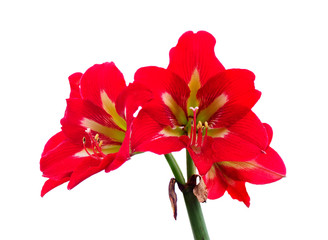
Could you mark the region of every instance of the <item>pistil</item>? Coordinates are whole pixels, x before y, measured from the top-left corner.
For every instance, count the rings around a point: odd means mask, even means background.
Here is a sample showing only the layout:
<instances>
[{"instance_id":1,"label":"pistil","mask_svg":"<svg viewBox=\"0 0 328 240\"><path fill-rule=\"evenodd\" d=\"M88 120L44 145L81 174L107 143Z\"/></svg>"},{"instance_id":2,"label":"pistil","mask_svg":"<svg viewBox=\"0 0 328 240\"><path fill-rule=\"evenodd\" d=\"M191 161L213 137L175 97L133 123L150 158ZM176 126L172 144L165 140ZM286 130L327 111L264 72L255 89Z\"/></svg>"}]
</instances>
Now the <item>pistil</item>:
<instances>
[{"instance_id":1,"label":"pistil","mask_svg":"<svg viewBox=\"0 0 328 240\"><path fill-rule=\"evenodd\" d=\"M199 107L192 108L194 107L190 107L190 108L193 112L193 118L191 121L191 125L189 142L190 146L200 147L203 145L204 145L206 137L207 137L208 128L209 126L207 122L204 122L204 126L203 123L200 121L199 120L196 126L196 116L198 108ZM204 132L204 137L203 138L203 134ZM204 129L205 130L205 134L204 131Z\"/></svg>"}]
</instances>

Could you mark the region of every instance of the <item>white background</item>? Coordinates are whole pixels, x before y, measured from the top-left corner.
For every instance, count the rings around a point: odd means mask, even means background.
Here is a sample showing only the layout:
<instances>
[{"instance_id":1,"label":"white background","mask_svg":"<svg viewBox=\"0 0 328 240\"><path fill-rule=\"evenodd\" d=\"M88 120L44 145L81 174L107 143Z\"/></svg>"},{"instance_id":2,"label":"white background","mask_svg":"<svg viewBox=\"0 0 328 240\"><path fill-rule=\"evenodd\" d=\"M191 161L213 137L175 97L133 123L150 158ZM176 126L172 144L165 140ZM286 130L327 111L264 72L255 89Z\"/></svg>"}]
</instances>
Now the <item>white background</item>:
<instances>
[{"instance_id":1,"label":"white background","mask_svg":"<svg viewBox=\"0 0 328 240\"><path fill-rule=\"evenodd\" d=\"M193 239L182 196L178 193L178 221L173 219L167 191L167 187L172 174L163 156L148 153L137 156L117 170L108 174L102 172L88 179L69 192L65 184L48 193L44 198L40 198L40 190L45 180L39 170L40 155L47 140L60 129L59 121L63 116L69 91L68 76L77 71L83 72L95 63L114 61L128 82L132 82L134 73L140 67L150 65L167 67L169 49L176 45L178 38L187 30L207 30L217 38L216 55L226 68L248 68L256 74L256 87L263 93L254 110L262 121L270 123L274 131L272 145L284 159L287 169L287 177L276 183L258 186L247 184L251 205L249 209L226 194L222 198L202 204L209 233L212 239L328 239L327 226L328 207L327 154L327 89L328 43L327 30L328 16L325 1L160 1L31 1L0 1L0 93L1 114L0 215L0 239ZM184 153L176 155L183 167Z\"/></svg>"}]
</instances>

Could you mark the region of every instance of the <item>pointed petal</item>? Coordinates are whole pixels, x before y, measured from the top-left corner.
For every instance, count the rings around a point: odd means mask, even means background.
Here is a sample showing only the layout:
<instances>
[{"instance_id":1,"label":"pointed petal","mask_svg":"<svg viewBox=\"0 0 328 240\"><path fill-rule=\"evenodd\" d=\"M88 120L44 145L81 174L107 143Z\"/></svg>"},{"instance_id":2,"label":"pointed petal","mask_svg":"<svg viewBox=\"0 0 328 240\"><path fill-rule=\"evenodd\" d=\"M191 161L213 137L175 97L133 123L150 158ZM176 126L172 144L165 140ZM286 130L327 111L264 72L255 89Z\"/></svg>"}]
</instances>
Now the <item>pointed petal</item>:
<instances>
[{"instance_id":1,"label":"pointed petal","mask_svg":"<svg viewBox=\"0 0 328 240\"><path fill-rule=\"evenodd\" d=\"M214 48L216 40L212 35L204 31L201 31L194 34L193 32L187 32L182 35L179 40L177 45L170 50L170 63L167 69L178 75L182 79L188 84L191 79L191 77L196 68L198 71L200 76L201 84L204 85L206 81L218 73L225 69L216 57L214 52Z\"/></svg>"},{"instance_id":2,"label":"pointed petal","mask_svg":"<svg viewBox=\"0 0 328 240\"><path fill-rule=\"evenodd\" d=\"M163 112L171 115L170 118L175 118L174 122L179 122L179 124L185 124L187 121L186 114L187 100L189 96L190 92L189 88L186 83L170 72L165 69L156 67L146 67L138 70L135 75L135 83L137 83L145 86L149 89L154 93L154 101L152 107L156 109L156 104L160 105L159 107L167 109Z\"/></svg>"},{"instance_id":3,"label":"pointed petal","mask_svg":"<svg viewBox=\"0 0 328 240\"><path fill-rule=\"evenodd\" d=\"M52 179L59 180L64 177L70 175L83 159L82 157L77 154L82 151L84 147L73 144L67 139L57 144L59 145L53 147L51 150L49 149L43 153L40 162L40 169L43 173L43 176L47 177ZM53 141L51 138L49 141ZM55 138L59 135L55 136Z\"/></svg>"},{"instance_id":4,"label":"pointed petal","mask_svg":"<svg viewBox=\"0 0 328 240\"><path fill-rule=\"evenodd\" d=\"M82 73L78 72L69 76L69 81L71 90L70 94L70 98L81 98L80 89L80 82L82 75Z\"/></svg>"},{"instance_id":5,"label":"pointed petal","mask_svg":"<svg viewBox=\"0 0 328 240\"><path fill-rule=\"evenodd\" d=\"M219 169L220 168L217 168L213 165L211 169L203 176L203 178L208 190L208 198L211 199L215 199L219 198L224 195L225 192L227 188L227 184L224 180L224 178Z\"/></svg>"},{"instance_id":6,"label":"pointed petal","mask_svg":"<svg viewBox=\"0 0 328 240\"><path fill-rule=\"evenodd\" d=\"M250 198L248 194L245 186L245 182L235 181L231 179L226 177L226 181L228 184L227 191L232 198L243 202L248 208L250 205Z\"/></svg>"},{"instance_id":7,"label":"pointed petal","mask_svg":"<svg viewBox=\"0 0 328 240\"><path fill-rule=\"evenodd\" d=\"M228 132L222 136L216 137L212 134L210 130L208 131L208 135L213 137L214 141L212 145L212 148L215 153L216 158L215 162L228 161L246 161L253 160L257 156L261 154L263 150L267 149L268 139L266 130L261 122L253 112L249 112L245 117L228 128Z\"/></svg>"},{"instance_id":8,"label":"pointed petal","mask_svg":"<svg viewBox=\"0 0 328 240\"><path fill-rule=\"evenodd\" d=\"M69 183L67 187L69 190L73 188L86 179L95 174L105 169L111 162L115 156L115 154L109 154L103 159L101 161L97 159L91 158L87 158L82 161L74 170L73 174L71 175Z\"/></svg>"},{"instance_id":9,"label":"pointed petal","mask_svg":"<svg viewBox=\"0 0 328 240\"><path fill-rule=\"evenodd\" d=\"M255 76L251 71L243 69L230 69L224 71L212 78L198 91L197 96L200 102L199 111L197 118L198 121L208 121L211 126L216 128L227 127L231 125L246 115L258 100L260 96L260 91L255 90L254 83Z\"/></svg>"},{"instance_id":10,"label":"pointed petal","mask_svg":"<svg viewBox=\"0 0 328 240\"><path fill-rule=\"evenodd\" d=\"M134 120L133 124L131 140L131 146L133 152L141 152L148 151L153 152L157 154L166 154L171 152L178 151L185 147L185 144L178 139L182 134L181 128L173 129L169 127L161 125L151 117L143 109L139 113L138 117Z\"/></svg>"},{"instance_id":11,"label":"pointed petal","mask_svg":"<svg viewBox=\"0 0 328 240\"><path fill-rule=\"evenodd\" d=\"M87 70L83 75L81 81L81 93L83 98L90 101L99 107L103 107L103 103L101 97L101 93L104 92L108 97L111 101L115 103L117 97L122 91L126 86L124 78L122 74L118 69L113 62L109 62L111 63L96 64Z\"/></svg>"},{"instance_id":12,"label":"pointed petal","mask_svg":"<svg viewBox=\"0 0 328 240\"><path fill-rule=\"evenodd\" d=\"M69 177L65 177L60 180L56 180L48 179L44 184L41 191L41 197L42 197L51 190L60 185L68 181L69 181Z\"/></svg>"},{"instance_id":13,"label":"pointed petal","mask_svg":"<svg viewBox=\"0 0 328 240\"><path fill-rule=\"evenodd\" d=\"M265 184L277 181L286 175L286 169L284 163L280 157L273 149L269 147L266 151L262 153L255 159L250 161L238 162L222 162L218 163L221 169L225 175L234 180L238 181L249 182L253 184Z\"/></svg>"},{"instance_id":14,"label":"pointed petal","mask_svg":"<svg viewBox=\"0 0 328 240\"><path fill-rule=\"evenodd\" d=\"M62 131L60 132L59 132L50 138L46 144L45 145L44 149L42 153L42 156L46 154L48 152L52 150L58 146L60 144L67 139L67 138Z\"/></svg>"},{"instance_id":15,"label":"pointed petal","mask_svg":"<svg viewBox=\"0 0 328 240\"><path fill-rule=\"evenodd\" d=\"M103 139L106 139L106 144L119 143L123 141L125 134L125 132L114 123L110 115L106 113L103 109L95 105L88 100L76 99L67 99L67 106L64 118L61 121L62 129L66 136L76 144L82 144L82 138L86 135L85 131L88 127L95 132L100 134Z\"/></svg>"}]
</instances>

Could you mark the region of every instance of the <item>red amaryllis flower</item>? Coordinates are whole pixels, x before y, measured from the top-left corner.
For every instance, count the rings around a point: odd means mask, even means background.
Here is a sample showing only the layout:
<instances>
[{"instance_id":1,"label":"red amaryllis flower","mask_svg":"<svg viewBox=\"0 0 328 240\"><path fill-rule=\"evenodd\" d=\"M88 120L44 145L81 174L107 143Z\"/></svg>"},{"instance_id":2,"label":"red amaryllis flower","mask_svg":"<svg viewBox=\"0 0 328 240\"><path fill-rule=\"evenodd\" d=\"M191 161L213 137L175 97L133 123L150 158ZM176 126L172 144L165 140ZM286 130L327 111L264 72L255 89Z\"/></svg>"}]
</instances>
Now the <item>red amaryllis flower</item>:
<instances>
[{"instance_id":1,"label":"red amaryllis flower","mask_svg":"<svg viewBox=\"0 0 328 240\"><path fill-rule=\"evenodd\" d=\"M284 174L284 166L279 156L269 147L268 135L264 130L263 125L250 110L260 97L260 92L255 89L254 84L255 75L247 69L225 69L216 57L214 52L215 38L207 32L202 31L197 33L188 32L182 35L176 47L172 48L170 52L170 63L167 69L156 67L147 67L139 69L135 75L135 84L142 85L153 92L153 99L142 106L143 108L134 122L132 143L139 142L137 151L150 151L162 154L187 148L200 174L205 175L209 189L209 197L216 198L221 195L218 190L213 187L219 173L226 171L224 179L229 193L235 198L243 200L247 198L237 197L237 192L241 192L241 187L235 188L235 192L231 191L232 185L227 183L230 179L239 180L228 176L235 165L230 163L240 164L235 168L240 169L242 165L250 168L244 167L243 171L252 174L264 166L271 173L272 180L262 180L269 182L281 178ZM274 173L278 168L278 174ZM271 163L264 164L267 161Z\"/></svg>"},{"instance_id":2,"label":"red amaryllis flower","mask_svg":"<svg viewBox=\"0 0 328 240\"><path fill-rule=\"evenodd\" d=\"M254 89L254 74L248 70L240 69L234 69L226 70L214 55L215 38L207 32L199 32L195 34L190 31L181 36L176 47L172 48L170 52L170 63L167 69L156 67L147 67L139 69L135 75L135 84L143 85L151 90L154 94L153 99L144 105L138 117L139 121L135 122L135 132L146 128L141 126L137 128L137 122L144 126L146 121L148 128L154 131L147 130L147 136L143 133L143 137L149 139L143 150L150 150L157 153L163 151L163 145L156 142L168 140L175 143L174 146L187 147L200 173L205 174L212 166L215 161L224 161L228 157L237 160L251 159L261 152L259 151L249 151L252 145L246 140L231 132L228 128L246 115L260 97L260 92ZM213 145L218 147L221 153L220 155L213 155ZM241 149L238 151L232 151L228 149ZM164 151L171 152L169 147Z\"/></svg>"},{"instance_id":3,"label":"red amaryllis flower","mask_svg":"<svg viewBox=\"0 0 328 240\"><path fill-rule=\"evenodd\" d=\"M40 168L43 173L43 176L49 178L44 185L41 194L42 196L55 187L69 180L68 189L71 189L85 179L98 172L107 168L108 171L117 168L129 158L132 153L129 143L131 123L133 119L133 113L139 103L141 97L137 97L134 102L125 101L123 92L127 87L122 74L113 63L105 63L100 65L95 65L87 70L84 74L78 73L73 74L69 78L71 89L70 97L67 101L67 106L64 118L61 121L62 127L62 131L53 136L46 144L40 162ZM120 102L118 98L124 98ZM145 98L147 94L141 96Z\"/></svg>"},{"instance_id":4,"label":"red amaryllis flower","mask_svg":"<svg viewBox=\"0 0 328 240\"><path fill-rule=\"evenodd\" d=\"M254 145L254 151L257 147L262 153L250 160L244 161L236 161L232 158L227 157L225 161L218 161L213 164L211 168L203 177L208 190L208 199L216 199L222 196L226 191L230 194L232 198L244 202L248 208L250 204L250 198L245 187L245 181L254 184L267 184L278 180L285 176L286 170L284 163L278 154L269 145L272 139L272 128L267 124L262 124L253 112L249 112L244 118L232 125L229 129L232 132L238 132L240 137L246 139ZM215 144L212 148L216 148ZM217 154L221 154L218 151Z\"/></svg>"}]
</instances>

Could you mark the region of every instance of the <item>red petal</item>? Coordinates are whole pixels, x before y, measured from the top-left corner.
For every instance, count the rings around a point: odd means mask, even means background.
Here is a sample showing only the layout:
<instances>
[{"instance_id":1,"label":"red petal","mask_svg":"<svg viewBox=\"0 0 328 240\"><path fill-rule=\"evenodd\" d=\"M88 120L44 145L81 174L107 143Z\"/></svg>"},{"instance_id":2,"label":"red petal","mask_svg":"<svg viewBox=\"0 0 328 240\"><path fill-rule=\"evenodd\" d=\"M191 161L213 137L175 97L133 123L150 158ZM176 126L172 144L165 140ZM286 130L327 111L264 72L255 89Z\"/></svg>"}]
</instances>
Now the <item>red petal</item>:
<instances>
[{"instance_id":1,"label":"red petal","mask_svg":"<svg viewBox=\"0 0 328 240\"><path fill-rule=\"evenodd\" d=\"M129 159L130 159L130 151L131 153L130 146L130 140L131 130L131 126L129 126L125 136L124 141L123 141L119 151L116 155L112 162L106 167L105 171L108 172L109 172L118 168L123 164Z\"/></svg>"},{"instance_id":2,"label":"red petal","mask_svg":"<svg viewBox=\"0 0 328 240\"><path fill-rule=\"evenodd\" d=\"M70 97L71 98L81 98L80 89L80 82L82 75L82 73L78 72L69 76L69 81L71 90Z\"/></svg>"},{"instance_id":3,"label":"red petal","mask_svg":"<svg viewBox=\"0 0 328 240\"><path fill-rule=\"evenodd\" d=\"M216 40L212 35L204 31L200 31L195 34L192 32L187 32L182 35L179 40L177 45L170 50L170 63L167 69L176 74L188 84L196 67L200 75L200 81L203 86L206 82L206 81L218 73L224 70L223 66L216 57L214 52L214 48Z\"/></svg>"},{"instance_id":4,"label":"red petal","mask_svg":"<svg viewBox=\"0 0 328 240\"><path fill-rule=\"evenodd\" d=\"M50 150L44 152L40 161L40 169L43 173L43 176L54 179L58 180L66 176L70 175L70 174L82 160L84 158L77 155L76 154L83 150L83 146L78 146L74 144L67 140L65 140ZM51 141L53 140L48 140Z\"/></svg>"},{"instance_id":5,"label":"red petal","mask_svg":"<svg viewBox=\"0 0 328 240\"><path fill-rule=\"evenodd\" d=\"M125 114L127 121L127 125L129 126L130 125L133 118L133 114L137 111L139 107L144 105L146 103L151 100L152 96L152 94L150 90L143 85L138 83L135 83L131 84L118 96L116 104L116 108L119 115L124 116Z\"/></svg>"},{"instance_id":6,"label":"red petal","mask_svg":"<svg viewBox=\"0 0 328 240\"><path fill-rule=\"evenodd\" d=\"M81 94L83 98L90 101L99 107L103 107L103 103L101 97L101 93L105 92L111 101L115 103L117 97L122 91L126 86L124 78L122 74L118 69L113 62L109 63L97 64L88 69L83 75L81 81Z\"/></svg>"},{"instance_id":7,"label":"red petal","mask_svg":"<svg viewBox=\"0 0 328 240\"><path fill-rule=\"evenodd\" d=\"M85 129L88 128L100 134L102 139L106 139L106 145L115 142L121 142L118 140L113 138L104 132L101 132L101 129L95 129L91 126L86 126L85 121L89 122L91 121L96 123L103 129L110 128L118 130L124 135L124 131L121 130L113 121L110 115L101 108L95 105L89 101L80 99L67 99L67 106L64 118L61 121L63 131L68 138L76 144L82 145L82 139L85 135Z\"/></svg>"},{"instance_id":8,"label":"red petal","mask_svg":"<svg viewBox=\"0 0 328 240\"><path fill-rule=\"evenodd\" d=\"M87 178L105 169L112 161L115 156L115 154L109 154L103 159L101 161L97 159L89 158L83 160L76 168L71 176L70 181L67 188L70 190Z\"/></svg>"},{"instance_id":9,"label":"red petal","mask_svg":"<svg viewBox=\"0 0 328 240\"><path fill-rule=\"evenodd\" d=\"M215 153L216 161L214 162L229 161L245 161L252 160L267 148L268 140L267 134L265 129L260 121L253 112L249 112L245 117L228 128L228 133L223 137L215 138L213 143L212 148Z\"/></svg>"},{"instance_id":10,"label":"red petal","mask_svg":"<svg viewBox=\"0 0 328 240\"><path fill-rule=\"evenodd\" d=\"M226 190L227 190L231 197L240 201L243 201L248 208L250 204L250 199L245 187L245 182L237 181L234 180L227 176L223 173L221 171L221 166L214 164L211 169L207 174L203 176L205 184L206 184L208 191L208 198L211 199L216 199L222 196Z\"/></svg>"},{"instance_id":11,"label":"red petal","mask_svg":"<svg viewBox=\"0 0 328 240\"><path fill-rule=\"evenodd\" d=\"M68 181L69 181L69 177L65 177L60 180L56 180L48 179L44 184L41 191L41 197L42 197L51 190L56 187Z\"/></svg>"},{"instance_id":12,"label":"red petal","mask_svg":"<svg viewBox=\"0 0 328 240\"><path fill-rule=\"evenodd\" d=\"M211 126L217 128L229 126L240 119L250 111L250 110L258 100L260 96L260 91L255 90L254 83L255 76L251 71L240 69L230 69L222 72L209 80L197 93L197 97L200 102L198 118L203 122L208 121ZM222 106L219 104L213 105L215 101L220 96Z\"/></svg>"},{"instance_id":13,"label":"red petal","mask_svg":"<svg viewBox=\"0 0 328 240\"><path fill-rule=\"evenodd\" d=\"M134 120L133 124L131 140L131 146L133 152L140 152L149 151L153 152L157 154L166 154L174 151L178 151L185 147L185 144L179 140L179 135L178 133L170 135L169 134L165 134L164 130L164 126L160 124L148 115L145 111L141 110L139 113L138 117Z\"/></svg>"},{"instance_id":14,"label":"red petal","mask_svg":"<svg viewBox=\"0 0 328 240\"><path fill-rule=\"evenodd\" d=\"M202 147L188 146L188 152L189 152L192 159L193 159L194 163L197 168L200 175L203 175L207 173L210 169L215 161L217 161L216 152L214 152L212 147L213 143L213 138L209 137L207 137ZM182 136L181 139L183 139L186 144L187 146L188 144L190 139L186 136Z\"/></svg>"},{"instance_id":15,"label":"red petal","mask_svg":"<svg viewBox=\"0 0 328 240\"><path fill-rule=\"evenodd\" d=\"M49 139L44 148L42 155L43 157L48 152L55 148L60 144L67 139L67 138L62 131L56 134Z\"/></svg>"},{"instance_id":16,"label":"red petal","mask_svg":"<svg viewBox=\"0 0 328 240\"><path fill-rule=\"evenodd\" d=\"M269 146L272 140L273 135L273 131L270 125L266 123L263 123L263 124L266 129L268 137L268 144Z\"/></svg>"},{"instance_id":17,"label":"red petal","mask_svg":"<svg viewBox=\"0 0 328 240\"><path fill-rule=\"evenodd\" d=\"M285 166L282 160L279 156L273 149L269 147L266 152L259 155L255 160L242 162L222 162L218 163L220 167L224 174L235 180L240 181L249 182L253 184L265 184L277 181L278 180L285 176L286 172Z\"/></svg>"},{"instance_id":18,"label":"red petal","mask_svg":"<svg viewBox=\"0 0 328 240\"><path fill-rule=\"evenodd\" d=\"M203 177L205 183L208 191L208 198L211 199L215 199L219 198L224 195L225 192L227 188L227 184L224 180L223 176L218 168L214 167L212 167L212 169L206 174Z\"/></svg>"},{"instance_id":19,"label":"red petal","mask_svg":"<svg viewBox=\"0 0 328 240\"><path fill-rule=\"evenodd\" d=\"M250 205L250 198L248 194L245 186L245 182L235 181L231 179L227 179L226 177L226 180L228 184L227 191L233 199L236 199L243 202L248 208Z\"/></svg>"},{"instance_id":20,"label":"red petal","mask_svg":"<svg viewBox=\"0 0 328 240\"><path fill-rule=\"evenodd\" d=\"M164 98L164 94L169 94L178 107L183 111L185 115L187 114L186 109L187 104L187 100L190 94L190 90L186 83L166 69L155 67L145 67L138 70L135 75L135 82L144 86L151 90L154 94L154 100L158 106L159 105L164 105L166 109L165 112L170 113L174 118L172 109L165 105ZM158 107L164 107L160 106Z\"/></svg>"}]
</instances>

